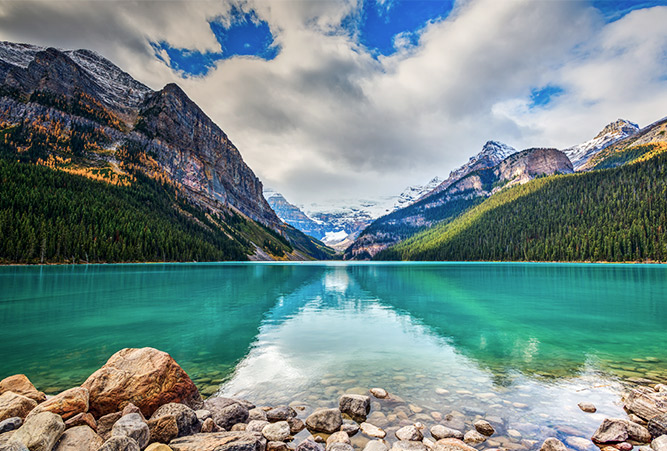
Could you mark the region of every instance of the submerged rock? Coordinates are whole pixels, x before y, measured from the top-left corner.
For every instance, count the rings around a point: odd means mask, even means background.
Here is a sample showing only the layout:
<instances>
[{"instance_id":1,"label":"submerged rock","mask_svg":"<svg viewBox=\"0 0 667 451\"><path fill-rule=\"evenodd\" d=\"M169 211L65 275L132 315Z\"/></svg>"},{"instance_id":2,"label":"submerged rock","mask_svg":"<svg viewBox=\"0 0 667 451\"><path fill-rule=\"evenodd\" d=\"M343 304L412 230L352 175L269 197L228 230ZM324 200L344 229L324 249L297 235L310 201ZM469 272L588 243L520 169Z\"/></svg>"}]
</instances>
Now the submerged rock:
<instances>
[{"instance_id":1,"label":"submerged rock","mask_svg":"<svg viewBox=\"0 0 667 451\"><path fill-rule=\"evenodd\" d=\"M551 437L545 440L542 445L539 451L567 451L567 447L559 440L555 438Z\"/></svg>"},{"instance_id":2,"label":"submerged rock","mask_svg":"<svg viewBox=\"0 0 667 451\"><path fill-rule=\"evenodd\" d=\"M448 438L453 438L461 440L464 438L464 434L461 431L454 429L441 425L434 425L430 430L432 436L437 440Z\"/></svg>"},{"instance_id":3,"label":"submerged rock","mask_svg":"<svg viewBox=\"0 0 667 451\"><path fill-rule=\"evenodd\" d=\"M434 451L472 451L476 449L473 448L461 440L453 438L445 438L437 441L435 445Z\"/></svg>"},{"instance_id":4,"label":"submerged rock","mask_svg":"<svg viewBox=\"0 0 667 451\"><path fill-rule=\"evenodd\" d=\"M418 441L409 441L399 440L393 444L391 450L394 451L427 451L427 447L422 442Z\"/></svg>"},{"instance_id":5,"label":"submerged rock","mask_svg":"<svg viewBox=\"0 0 667 451\"><path fill-rule=\"evenodd\" d=\"M363 450L364 451L388 451L388 448L386 444L381 440L370 440L366 445Z\"/></svg>"},{"instance_id":6,"label":"submerged rock","mask_svg":"<svg viewBox=\"0 0 667 451\"><path fill-rule=\"evenodd\" d=\"M486 436L490 436L494 434L495 433L495 429L494 428L488 421L484 420L477 420L474 424L475 429L480 433Z\"/></svg>"}]
</instances>

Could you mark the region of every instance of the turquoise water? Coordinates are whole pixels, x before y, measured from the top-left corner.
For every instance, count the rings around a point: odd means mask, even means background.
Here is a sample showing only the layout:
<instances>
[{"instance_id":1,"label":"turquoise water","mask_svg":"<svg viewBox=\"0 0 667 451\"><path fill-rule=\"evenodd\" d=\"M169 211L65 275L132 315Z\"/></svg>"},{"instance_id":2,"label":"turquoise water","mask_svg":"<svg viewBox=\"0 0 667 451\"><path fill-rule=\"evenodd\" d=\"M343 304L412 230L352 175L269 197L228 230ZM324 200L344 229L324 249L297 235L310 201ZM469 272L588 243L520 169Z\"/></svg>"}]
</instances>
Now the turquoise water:
<instances>
[{"instance_id":1,"label":"turquoise water","mask_svg":"<svg viewBox=\"0 0 667 451\"><path fill-rule=\"evenodd\" d=\"M629 379L643 378L658 382L667 381L667 267L646 265L514 264L348 264L342 262L323 264L171 264L22 267L0 267L0 378L22 372L47 394L78 385L120 348L150 346L169 352L193 378L203 393L243 396L260 405L299 401L311 408L334 405L340 393L382 386L407 403L375 403L373 421L390 429L407 420L433 424L443 415L454 413L469 425L478 415L490 416L500 423L499 436L477 448L500 446L529 448L547 433L589 437L604 416L623 416L619 397ZM582 399L597 404L598 414L584 414L575 406Z\"/></svg>"}]
</instances>

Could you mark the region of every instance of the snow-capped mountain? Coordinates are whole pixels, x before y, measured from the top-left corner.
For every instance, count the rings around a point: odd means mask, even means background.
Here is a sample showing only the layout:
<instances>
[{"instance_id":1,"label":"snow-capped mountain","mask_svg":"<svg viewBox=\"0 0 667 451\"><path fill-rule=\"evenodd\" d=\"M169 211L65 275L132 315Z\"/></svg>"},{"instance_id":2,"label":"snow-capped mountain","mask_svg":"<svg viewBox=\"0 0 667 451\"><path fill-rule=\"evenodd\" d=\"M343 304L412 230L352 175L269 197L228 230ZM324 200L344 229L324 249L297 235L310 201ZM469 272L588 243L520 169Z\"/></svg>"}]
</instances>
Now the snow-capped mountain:
<instances>
[{"instance_id":1,"label":"snow-capped mountain","mask_svg":"<svg viewBox=\"0 0 667 451\"><path fill-rule=\"evenodd\" d=\"M567 155L576 170L580 169L585 163L602 150L622 139L635 134L640 130L638 125L623 119L620 119L607 125L600 131L596 137L591 140L564 150L563 152Z\"/></svg>"},{"instance_id":2,"label":"snow-capped mountain","mask_svg":"<svg viewBox=\"0 0 667 451\"><path fill-rule=\"evenodd\" d=\"M406 207L410 205L440 185L444 180L437 176L424 185L414 185L407 188L399 195L393 207L393 210L397 210Z\"/></svg>"},{"instance_id":3,"label":"snow-capped mountain","mask_svg":"<svg viewBox=\"0 0 667 451\"><path fill-rule=\"evenodd\" d=\"M424 198L443 191L470 173L476 170L491 168L495 166L509 156L517 152L513 147L497 141L487 141L480 152L469 159L469 161L460 167L450 172L449 177L432 190L419 197Z\"/></svg>"}]
</instances>

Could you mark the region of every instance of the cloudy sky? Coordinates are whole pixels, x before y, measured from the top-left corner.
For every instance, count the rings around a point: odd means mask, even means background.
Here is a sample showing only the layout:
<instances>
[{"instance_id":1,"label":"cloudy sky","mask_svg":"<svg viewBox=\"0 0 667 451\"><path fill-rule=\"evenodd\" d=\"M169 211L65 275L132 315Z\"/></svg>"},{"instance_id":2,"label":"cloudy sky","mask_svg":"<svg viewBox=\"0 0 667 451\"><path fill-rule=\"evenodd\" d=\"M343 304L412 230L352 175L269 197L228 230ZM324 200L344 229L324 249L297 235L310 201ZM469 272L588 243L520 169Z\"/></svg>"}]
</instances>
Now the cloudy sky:
<instances>
[{"instance_id":1,"label":"cloudy sky","mask_svg":"<svg viewBox=\"0 0 667 451\"><path fill-rule=\"evenodd\" d=\"M444 176L479 151L486 140L499 140L520 149L533 146L565 148L591 138L606 124L622 117L644 126L667 115L667 0L637 1L588 0L304 0L134 1L0 0L0 39L66 48L92 48L155 90L175 80L229 136L264 184L282 192L293 203L302 204L325 199L370 197L397 194L410 184L424 183L434 176Z\"/></svg>"}]
</instances>

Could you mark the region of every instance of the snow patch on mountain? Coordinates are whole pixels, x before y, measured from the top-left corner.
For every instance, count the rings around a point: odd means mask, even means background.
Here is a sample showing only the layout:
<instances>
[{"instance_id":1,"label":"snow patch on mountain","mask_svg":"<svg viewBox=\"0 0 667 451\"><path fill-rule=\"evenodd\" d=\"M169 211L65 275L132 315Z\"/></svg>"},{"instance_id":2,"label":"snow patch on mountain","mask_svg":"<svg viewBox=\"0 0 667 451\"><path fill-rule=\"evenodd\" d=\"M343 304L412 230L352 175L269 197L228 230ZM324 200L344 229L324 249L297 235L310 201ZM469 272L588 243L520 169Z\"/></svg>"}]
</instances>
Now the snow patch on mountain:
<instances>
[{"instance_id":1,"label":"snow patch on mountain","mask_svg":"<svg viewBox=\"0 0 667 451\"><path fill-rule=\"evenodd\" d=\"M575 170L579 169L589 160L599 152L620 140L635 134L640 130L638 125L623 119L619 119L609 124L592 139L583 143L564 150L563 151L568 157L572 163Z\"/></svg>"}]
</instances>

